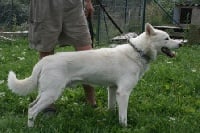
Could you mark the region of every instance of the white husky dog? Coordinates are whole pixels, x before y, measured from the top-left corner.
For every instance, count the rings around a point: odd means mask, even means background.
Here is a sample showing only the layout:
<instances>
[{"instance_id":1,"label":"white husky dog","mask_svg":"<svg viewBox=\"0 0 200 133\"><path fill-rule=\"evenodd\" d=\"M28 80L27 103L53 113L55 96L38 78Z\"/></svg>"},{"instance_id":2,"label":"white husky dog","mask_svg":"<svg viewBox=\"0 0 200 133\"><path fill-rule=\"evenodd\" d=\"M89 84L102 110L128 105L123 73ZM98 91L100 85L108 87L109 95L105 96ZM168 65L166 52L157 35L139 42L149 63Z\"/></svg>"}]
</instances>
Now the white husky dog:
<instances>
[{"instance_id":1,"label":"white husky dog","mask_svg":"<svg viewBox=\"0 0 200 133\"><path fill-rule=\"evenodd\" d=\"M120 45L114 48L103 48L95 50L82 51L78 52L64 52L58 53L54 55L48 56L44 58L37 63L33 69L31 76L22 80L18 80L14 72L10 71L8 78L8 87L15 93L19 95L26 95L33 91L34 89L38 88L38 95L35 101L34 101L29 105L28 114L28 127L34 127L34 121L39 112L40 112L53 102L57 100L65 88L70 85L79 82L79 83L94 84L108 86L108 109L114 109L117 101L118 106L119 116L119 121L123 126L127 126L127 112L129 96L132 90L136 85L138 81L147 69L150 62L156 59L157 54L165 54L170 57L174 57L176 55L169 49L180 48L181 42L170 39L169 35L165 32L155 29L148 23L145 26L145 32L141 34L135 38L131 38L127 44Z\"/></svg>"}]
</instances>

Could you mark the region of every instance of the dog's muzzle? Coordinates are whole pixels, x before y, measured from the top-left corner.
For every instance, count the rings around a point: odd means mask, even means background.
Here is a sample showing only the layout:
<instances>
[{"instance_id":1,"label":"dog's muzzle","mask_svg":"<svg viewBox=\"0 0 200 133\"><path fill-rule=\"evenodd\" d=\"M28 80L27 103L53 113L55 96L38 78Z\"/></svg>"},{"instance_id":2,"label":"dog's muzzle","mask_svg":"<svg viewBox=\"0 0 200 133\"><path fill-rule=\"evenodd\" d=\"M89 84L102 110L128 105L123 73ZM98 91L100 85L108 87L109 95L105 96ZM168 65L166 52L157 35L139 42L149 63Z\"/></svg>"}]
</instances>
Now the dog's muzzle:
<instances>
[{"instance_id":1,"label":"dog's muzzle","mask_svg":"<svg viewBox=\"0 0 200 133\"><path fill-rule=\"evenodd\" d=\"M161 51L169 57L171 57L169 58L175 57L175 53L170 50L170 49L166 47L162 47L161 50Z\"/></svg>"}]
</instances>

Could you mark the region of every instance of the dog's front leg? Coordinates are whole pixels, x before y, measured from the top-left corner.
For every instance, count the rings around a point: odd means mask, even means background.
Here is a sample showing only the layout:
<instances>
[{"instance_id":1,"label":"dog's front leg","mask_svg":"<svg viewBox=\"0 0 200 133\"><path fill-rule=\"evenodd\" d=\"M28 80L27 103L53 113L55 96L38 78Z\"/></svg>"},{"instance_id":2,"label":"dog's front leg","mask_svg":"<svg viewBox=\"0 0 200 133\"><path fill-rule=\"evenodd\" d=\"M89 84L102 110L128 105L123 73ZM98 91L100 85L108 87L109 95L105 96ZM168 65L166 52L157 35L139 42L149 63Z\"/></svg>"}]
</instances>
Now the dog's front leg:
<instances>
[{"instance_id":1,"label":"dog's front leg","mask_svg":"<svg viewBox=\"0 0 200 133\"><path fill-rule=\"evenodd\" d=\"M121 90L117 90L117 94L116 97L118 105L119 111L118 109L119 113L119 122L121 125L126 127L127 125L127 113L128 103L130 92L124 92Z\"/></svg>"},{"instance_id":2,"label":"dog's front leg","mask_svg":"<svg viewBox=\"0 0 200 133\"><path fill-rule=\"evenodd\" d=\"M114 87L108 87L108 109L113 110L115 109L116 101L116 88Z\"/></svg>"}]
</instances>

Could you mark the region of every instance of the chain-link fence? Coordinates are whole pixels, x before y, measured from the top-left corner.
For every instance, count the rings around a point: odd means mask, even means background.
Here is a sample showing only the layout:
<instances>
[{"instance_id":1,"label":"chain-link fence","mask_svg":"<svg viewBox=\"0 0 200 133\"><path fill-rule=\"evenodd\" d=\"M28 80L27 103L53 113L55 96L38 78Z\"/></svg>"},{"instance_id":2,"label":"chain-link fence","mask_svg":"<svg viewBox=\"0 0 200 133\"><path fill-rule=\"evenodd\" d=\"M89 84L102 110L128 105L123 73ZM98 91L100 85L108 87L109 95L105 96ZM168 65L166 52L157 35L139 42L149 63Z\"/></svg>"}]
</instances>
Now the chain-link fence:
<instances>
[{"instance_id":1,"label":"chain-link fence","mask_svg":"<svg viewBox=\"0 0 200 133\"><path fill-rule=\"evenodd\" d=\"M91 21L94 33L94 36L96 44L97 44L108 42L113 36L121 34L117 28L116 29L116 25L124 32L134 31L135 32L141 32L143 5L143 1L145 0L94 0L93 3L95 10L94 14ZM29 1L21 0L0 0L0 31L9 31L24 30L28 30L27 24L29 8ZM114 21L115 25L113 23Z\"/></svg>"},{"instance_id":2,"label":"chain-link fence","mask_svg":"<svg viewBox=\"0 0 200 133\"><path fill-rule=\"evenodd\" d=\"M128 32L132 31L137 32L141 32L143 6L143 0L101 0L103 7L104 5L105 10L104 10L97 1L95 4L95 13L93 18L94 24L95 37L97 42L103 43L109 41L110 39L111 38L116 35L119 35L122 32ZM113 24L112 20L111 20L112 18L115 24L116 22L116 25ZM121 30L121 32L120 31L116 26L117 25ZM110 19L108 15L110 15L111 18ZM107 14L106 12L107 10Z\"/></svg>"}]
</instances>

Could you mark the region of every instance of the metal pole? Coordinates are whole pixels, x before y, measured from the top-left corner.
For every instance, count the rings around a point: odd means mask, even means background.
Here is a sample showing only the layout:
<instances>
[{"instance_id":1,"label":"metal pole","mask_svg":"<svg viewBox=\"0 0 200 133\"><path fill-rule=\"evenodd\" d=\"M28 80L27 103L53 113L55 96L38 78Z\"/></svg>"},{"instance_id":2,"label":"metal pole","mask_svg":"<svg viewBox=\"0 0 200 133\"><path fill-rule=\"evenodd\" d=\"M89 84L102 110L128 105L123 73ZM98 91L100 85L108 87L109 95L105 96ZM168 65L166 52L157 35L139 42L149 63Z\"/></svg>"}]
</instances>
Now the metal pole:
<instances>
[{"instance_id":1,"label":"metal pole","mask_svg":"<svg viewBox=\"0 0 200 133\"><path fill-rule=\"evenodd\" d=\"M125 15L124 13L125 17L125 25L127 22L127 12L128 0L125 0Z\"/></svg>"},{"instance_id":2,"label":"metal pole","mask_svg":"<svg viewBox=\"0 0 200 133\"><path fill-rule=\"evenodd\" d=\"M96 31L97 34L96 39L98 46L99 44L100 38L100 34L101 20L101 10L99 2L98 5L98 12L97 10L98 14L98 18L97 21L98 19L97 26L97 33Z\"/></svg>"},{"instance_id":3,"label":"metal pole","mask_svg":"<svg viewBox=\"0 0 200 133\"><path fill-rule=\"evenodd\" d=\"M11 16L13 16L13 0L11 0Z\"/></svg>"},{"instance_id":4,"label":"metal pole","mask_svg":"<svg viewBox=\"0 0 200 133\"><path fill-rule=\"evenodd\" d=\"M11 5L10 12L9 16L10 14L9 18L10 17L8 24L9 29L12 30L14 22L13 19L14 19L13 16L14 18L13 11L13 0L11 0Z\"/></svg>"},{"instance_id":5,"label":"metal pole","mask_svg":"<svg viewBox=\"0 0 200 133\"><path fill-rule=\"evenodd\" d=\"M146 18L145 20L146 14L146 0L143 0L143 13L142 26L142 32L144 32L145 28L145 22Z\"/></svg>"}]
</instances>

